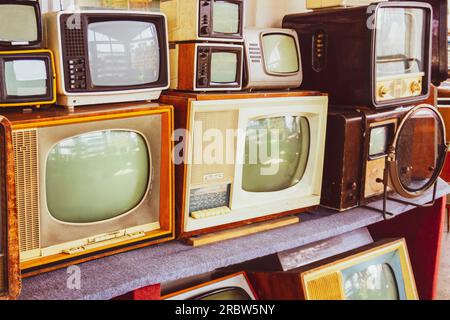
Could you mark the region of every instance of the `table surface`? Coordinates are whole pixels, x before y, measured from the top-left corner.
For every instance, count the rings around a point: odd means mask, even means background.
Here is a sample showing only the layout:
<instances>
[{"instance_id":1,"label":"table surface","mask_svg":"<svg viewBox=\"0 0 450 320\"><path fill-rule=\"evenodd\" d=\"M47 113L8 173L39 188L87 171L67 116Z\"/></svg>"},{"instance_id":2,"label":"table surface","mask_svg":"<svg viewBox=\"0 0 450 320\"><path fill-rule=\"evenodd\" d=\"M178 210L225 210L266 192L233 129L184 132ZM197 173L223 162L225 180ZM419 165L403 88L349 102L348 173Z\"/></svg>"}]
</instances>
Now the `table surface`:
<instances>
[{"instance_id":1,"label":"table surface","mask_svg":"<svg viewBox=\"0 0 450 320\"><path fill-rule=\"evenodd\" d=\"M23 280L23 289L19 298L24 300L49 299L110 299L149 285L170 281L213 271L219 268L225 267L329 238L367 226L383 220L381 213L365 208L357 208L341 213L322 208L312 212L299 214L302 223L201 247L194 248L177 241L149 247L120 254L84 263L74 268L68 269L62 269ZM404 214L416 207L402 204L396 202L388 202L388 210L396 215ZM443 197L450 192L450 186L441 180L439 180L436 198ZM413 201L418 204L425 204L431 200L432 192L429 192ZM80 275L80 286L74 286L73 273ZM382 200L370 205L381 208Z\"/></svg>"}]
</instances>

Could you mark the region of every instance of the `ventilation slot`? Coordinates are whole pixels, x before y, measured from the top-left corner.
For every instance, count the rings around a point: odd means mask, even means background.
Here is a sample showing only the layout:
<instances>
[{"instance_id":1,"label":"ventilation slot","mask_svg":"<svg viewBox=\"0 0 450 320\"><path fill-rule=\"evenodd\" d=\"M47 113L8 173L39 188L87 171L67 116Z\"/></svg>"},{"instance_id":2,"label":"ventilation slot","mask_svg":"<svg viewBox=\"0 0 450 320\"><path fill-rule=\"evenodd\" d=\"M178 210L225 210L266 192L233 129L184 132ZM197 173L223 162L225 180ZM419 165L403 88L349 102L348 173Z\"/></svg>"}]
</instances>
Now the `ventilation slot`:
<instances>
[{"instance_id":1,"label":"ventilation slot","mask_svg":"<svg viewBox=\"0 0 450 320\"><path fill-rule=\"evenodd\" d=\"M262 57L261 50L258 44L254 43L250 43L249 46L248 51L249 49L249 54L250 60L254 63L261 63Z\"/></svg>"},{"instance_id":2,"label":"ventilation slot","mask_svg":"<svg viewBox=\"0 0 450 320\"><path fill-rule=\"evenodd\" d=\"M85 55L85 51L83 22L81 18L80 21L71 21L69 16L64 22L65 26L64 30L65 48L65 53L67 57L81 57Z\"/></svg>"},{"instance_id":3,"label":"ventilation slot","mask_svg":"<svg viewBox=\"0 0 450 320\"><path fill-rule=\"evenodd\" d=\"M40 223L39 218L39 205L38 164L37 135L37 130L27 130L23 131L17 131L13 132L14 157L15 163L15 173L17 200L17 206L19 221L19 232L20 248L21 252L37 249L39 249L40 245L39 227Z\"/></svg>"}]
</instances>

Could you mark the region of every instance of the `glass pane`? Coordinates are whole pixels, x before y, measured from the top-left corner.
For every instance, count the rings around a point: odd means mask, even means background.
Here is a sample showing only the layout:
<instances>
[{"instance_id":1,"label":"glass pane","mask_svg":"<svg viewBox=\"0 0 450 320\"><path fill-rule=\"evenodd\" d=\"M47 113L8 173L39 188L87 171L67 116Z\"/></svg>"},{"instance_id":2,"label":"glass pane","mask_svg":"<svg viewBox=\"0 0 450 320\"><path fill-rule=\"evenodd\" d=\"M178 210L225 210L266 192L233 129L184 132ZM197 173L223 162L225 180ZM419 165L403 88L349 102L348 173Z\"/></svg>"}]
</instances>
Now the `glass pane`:
<instances>
[{"instance_id":1,"label":"glass pane","mask_svg":"<svg viewBox=\"0 0 450 320\"><path fill-rule=\"evenodd\" d=\"M50 151L46 166L46 188L47 204L50 214L59 221L71 223L87 223L101 221L116 217L128 212L137 206L145 195L149 183L150 161L146 142L143 137L134 132L124 131L102 131L89 133L61 141Z\"/></svg>"},{"instance_id":2,"label":"glass pane","mask_svg":"<svg viewBox=\"0 0 450 320\"><path fill-rule=\"evenodd\" d=\"M269 73L291 73L299 71L299 59L295 39L291 36L279 34L272 34L263 36L263 51L266 68Z\"/></svg>"},{"instance_id":3,"label":"glass pane","mask_svg":"<svg viewBox=\"0 0 450 320\"><path fill-rule=\"evenodd\" d=\"M380 8L377 16L376 43L377 67L377 79L394 75L411 74L424 72L424 61L425 21L425 11L421 9L409 8Z\"/></svg>"},{"instance_id":4,"label":"glass pane","mask_svg":"<svg viewBox=\"0 0 450 320\"><path fill-rule=\"evenodd\" d=\"M213 31L216 33L234 34L239 32L239 5L225 1L213 1Z\"/></svg>"},{"instance_id":5,"label":"glass pane","mask_svg":"<svg viewBox=\"0 0 450 320\"><path fill-rule=\"evenodd\" d=\"M214 83L231 83L236 82L237 75L237 71L238 57L236 53L218 52L213 52L211 59L211 81Z\"/></svg>"},{"instance_id":6,"label":"glass pane","mask_svg":"<svg viewBox=\"0 0 450 320\"><path fill-rule=\"evenodd\" d=\"M242 184L243 190L250 192L271 192L283 190L295 185L302 179L305 171L309 154L310 136L309 124L307 118L296 116L284 116L282 117L266 118L249 121L246 132L245 155L245 162L243 168L243 175Z\"/></svg>"},{"instance_id":7,"label":"glass pane","mask_svg":"<svg viewBox=\"0 0 450 320\"><path fill-rule=\"evenodd\" d=\"M47 94L47 67L45 61L41 60L15 60L5 62L5 74L6 92L8 96L42 96Z\"/></svg>"},{"instance_id":8,"label":"glass pane","mask_svg":"<svg viewBox=\"0 0 450 320\"><path fill-rule=\"evenodd\" d=\"M251 298L246 291L241 288L234 288L226 289L224 290L210 293L203 296L197 299L198 300L228 300L237 301L248 300L252 300Z\"/></svg>"},{"instance_id":9,"label":"glass pane","mask_svg":"<svg viewBox=\"0 0 450 320\"><path fill-rule=\"evenodd\" d=\"M398 289L394 272L388 264L375 264L369 266L365 269L347 276L344 285L345 295L348 300L399 300Z\"/></svg>"},{"instance_id":10,"label":"glass pane","mask_svg":"<svg viewBox=\"0 0 450 320\"><path fill-rule=\"evenodd\" d=\"M408 118L400 132L396 147L397 165L400 180L405 189L412 191L419 191L426 187L430 184L430 180L438 168L436 168L440 160L444 155L440 146L443 141L442 133L439 124L439 120L435 113L428 109L418 109L415 113Z\"/></svg>"},{"instance_id":11,"label":"glass pane","mask_svg":"<svg viewBox=\"0 0 450 320\"><path fill-rule=\"evenodd\" d=\"M38 40L38 26L34 7L26 5L0 4L0 41L17 42L32 42Z\"/></svg>"},{"instance_id":12,"label":"glass pane","mask_svg":"<svg viewBox=\"0 0 450 320\"><path fill-rule=\"evenodd\" d=\"M126 86L150 84L156 82L159 78L159 65L160 61L158 37L156 27L153 23L134 21L109 21L89 24L88 29L89 56L91 77L94 86Z\"/></svg>"},{"instance_id":13,"label":"glass pane","mask_svg":"<svg viewBox=\"0 0 450 320\"><path fill-rule=\"evenodd\" d=\"M382 155L386 154L388 146L389 138L389 126L380 126L382 127L377 127L372 129L370 135L369 156L373 156Z\"/></svg>"}]
</instances>

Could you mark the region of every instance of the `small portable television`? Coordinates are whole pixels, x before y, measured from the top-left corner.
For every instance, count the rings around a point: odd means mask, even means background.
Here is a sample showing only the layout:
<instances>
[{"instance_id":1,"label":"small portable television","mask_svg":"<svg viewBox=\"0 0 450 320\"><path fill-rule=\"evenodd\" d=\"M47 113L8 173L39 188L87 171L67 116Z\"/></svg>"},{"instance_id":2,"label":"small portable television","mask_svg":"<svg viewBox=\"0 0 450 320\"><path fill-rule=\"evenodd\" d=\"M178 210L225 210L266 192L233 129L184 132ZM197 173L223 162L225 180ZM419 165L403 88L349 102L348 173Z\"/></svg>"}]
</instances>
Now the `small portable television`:
<instances>
[{"instance_id":1,"label":"small portable television","mask_svg":"<svg viewBox=\"0 0 450 320\"><path fill-rule=\"evenodd\" d=\"M160 4L161 11L167 15L169 28L169 42L198 41L235 42L243 42L244 16L244 0L173 0L171 1L162 1Z\"/></svg>"},{"instance_id":2,"label":"small portable television","mask_svg":"<svg viewBox=\"0 0 450 320\"><path fill-rule=\"evenodd\" d=\"M14 299L19 295L21 286L19 263L19 249L17 213L15 199L14 162L12 148L12 137L10 124L5 117L0 116L0 211L0 300L5 299Z\"/></svg>"},{"instance_id":3,"label":"small portable television","mask_svg":"<svg viewBox=\"0 0 450 320\"><path fill-rule=\"evenodd\" d=\"M329 110L327 126L327 140L325 150L325 161L321 205L330 208L340 211L346 210L378 200L385 197L385 185L388 193L394 193L406 198L413 198L423 194L432 187L437 180L442 170L445 160L447 147L445 139L445 129L442 118L438 111L430 105L423 104L415 107L404 107L383 111L376 111L368 109L345 110L333 107Z\"/></svg>"},{"instance_id":4,"label":"small portable television","mask_svg":"<svg viewBox=\"0 0 450 320\"><path fill-rule=\"evenodd\" d=\"M51 105L56 102L56 78L53 55L51 51L47 50L27 50L23 51L6 51L0 52L0 68L1 72L0 83L0 107L17 107Z\"/></svg>"},{"instance_id":5,"label":"small portable television","mask_svg":"<svg viewBox=\"0 0 450 320\"><path fill-rule=\"evenodd\" d=\"M318 90L329 93L331 104L342 106L362 105L377 109L411 104L425 100L429 94L431 74L431 38L432 9L429 4L421 2L403 2L387 1L365 6L318 10L311 12L284 16L282 27L296 29L302 48L303 81L301 88L311 90Z\"/></svg>"},{"instance_id":6,"label":"small portable television","mask_svg":"<svg viewBox=\"0 0 450 320\"><path fill-rule=\"evenodd\" d=\"M42 43L42 28L41 15L39 1L17 0L2 0L0 3L0 19L1 23L0 28L0 51L11 50L22 50L36 48L40 48Z\"/></svg>"},{"instance_id":7,"label":"small portable television","mask_svg":"<svg viewBox=\"0 0 450 320\"><path fill-rule=\"evenodd\" d=\"M15 164L16 202L18 212L21 268L28 276L59 267L173 239L173 172L171 158L172 144L171 139L173 110L171 106L148 103L97 106L77 109L71 113L64 109L54 110L37 110L32 113L11 112L7 114L12 126L13 152Z\"/></svg>"},{"instance_id":8,"label":"small portable television","mask_svg":"<svg viewBox=\"0 0 450 320\"><path fill-rule=\"evenodd\" d=\"M72 109L76 106L109 103L152 100L158 98L162 90L167 89L169 82L169 64L166 17L162 13L149 12L110 10L53 11L44 15L44 24L46 32L46 44L55 54L57 76L58 104Z\"/></svg>"},{"instance_id":9,"label":"small portable television","mask_svg":"<svg viewBox=\"0 0 450 320\"><path fill-rule=\"evenodd\" d=\"M168 92L161 96L162 102L174 105L177 122L175 140L182 142L175 152L175 157L179 157L177 164L176 187L177 201L177 236L184 238L250 224L308 210L319 205L322 179L327 107L327 96L316 92L259 93L215 94L200 94L176 92Z\"/></svg>"},{"instance_id":10,"label":"small portable television","mask_svg":"<svg viewBox=\"0 0 450 320\"><path fill-rule=\"evenodd\" d=\"M198 300L202 301L221 300L246 301L257 300L256 295L244 272L240 272L238 273L227 276L183 290L166 295L161 298L164 300Z\"/></svg>"},{"instance_id":11,"label":"small portable television","mask_svg":"<svg viewBox=\"0 0 450 320\"><path fill-rule=\"evenodd\" d=\"M187 43L181 43L179 44L171 44L170 55L171 73L170 88L175 90L192 91L238 91L242 89L243 66L243 46L238 44Z\"/></svg>"},{"instance_id":12,"label":"small portable television","mask_svg":"<svg viewBox=\"0 0 450 320\"><path fill-rule=\"evenodd\" d=\"M256 289L258 295L261 299L276 300L418 300L418 294L405 240L386 239L354 250L295 269L283 272L261 272L249 273L249 278Z\"/></svg>"},{"instance_id":13,"label":"small portable television","mask_svg":"<svg viewBox=\"0 0 450 320\"><path fill-rule=\"evenodd\" d=\"M244 89L275 89L296 88L300 87L302 80L302 73L300 49L299 41L295 30L270 28L266 29L256 28L245 28L245 54L246 56Z\"/></svg>"}]
</instances>

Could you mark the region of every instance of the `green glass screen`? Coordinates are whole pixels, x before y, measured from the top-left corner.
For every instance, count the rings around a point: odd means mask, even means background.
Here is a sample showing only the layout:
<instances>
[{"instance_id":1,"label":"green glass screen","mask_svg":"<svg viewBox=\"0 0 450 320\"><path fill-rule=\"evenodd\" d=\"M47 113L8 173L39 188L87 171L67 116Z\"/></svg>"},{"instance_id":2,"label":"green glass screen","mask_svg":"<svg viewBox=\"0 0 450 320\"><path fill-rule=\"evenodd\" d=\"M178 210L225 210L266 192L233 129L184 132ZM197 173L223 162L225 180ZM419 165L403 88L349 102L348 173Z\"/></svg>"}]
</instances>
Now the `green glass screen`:
<instances>
[{"instance_id":1,"label":"green glass screen","mask_svg":"<svg viewBox=\"0 0 450 320\"><path fill-rule=\"evenodd\" d=\"M243 167L243 171L242 186L243 190L250 192L271 192L283 190L295 185L301 180L306 169L309 154L310 136L310 130L308 121L305 117L293 116L282 116L269 118L257 119L249 121L246 132L245 153L245 161Z\"/></svg>"},{"instance_id":2,"label":"green glass screen","mask_svg":"<svg viewBox=\"0 0 450 320\"><path fill-rule=\"evenodd\" d=\"M299 71L299 58L295 39L291 36L283 34L268 34L263 36L262 44L266 69L269 73L294 73Z\"/></svg>"},{"instance_id":3,"label":"green glass screen","mask_svg":"<svg viewBox=\"0 0 450 320\"><path fill-rule=\"evenodd\" d=\"M133 131L103 131L88 133L63 140L53 147L48 156L46 167L46 190L47 204L50 214L57 220L68 223L89 223L102 221L117 217L128 212L137 206L146 194L151 170L151 164L146 141L142 136Z\"/></svg>"},{"instance_id":4,"label":"green glass screen","mask_svg":"<svg viewBox=\"0 0 450 320\"><path fill-rule=\"evenodd\" d=\"M5 76L6 92L8 96L16 96L20 97L33 96L44 96L47 92L47 81L48 77L46 64L44 60L36 60L25 59L21 60L19 59L5 62Z\"/></svg>"},{"instance_id":5,"label":"green glass screen","mask_svg":"<svg viewBox=\"0 0 450 320\"><path fill-rule=\"evenodd\" d=\"M32 42L38 40L38 25L35 10L33 6L26 5L4 4L0 4L0 41L17 42Z\"/></svg>"},{"instance_id":6,"label":"green glass screen","mask_svg":"<svg viewBox=\"0 0 450 320\"><path fill-rule=\"evenodd\" d=\"M236 82L237 75L238 61L238 57L236 53L220 52L213 52L211 59L211 82L216 83L232 83Z\"/></svg>"},{"instance_id":7,"label":"green glass screen","mask_svg":"<svg viewBox=\"0 0 450 320\"><path fill-rule=\"evenodd\" d=\"M372 129L370 135L369 156L374 156L386 154L387 148L388 148L389 132L389 126L381 126Z\"/></svg>"},{"instance_id":8,"label":"green glass screen","mask_svg":"<svg viewBox=\"0 0 450 320\"><path fill-rule=\"evenodd\" d=\"M239 5L235 3L227 2L229 1L213 1L213 30L215 33L234 34L239 32Z\"/></svg>"}]
</instances>

